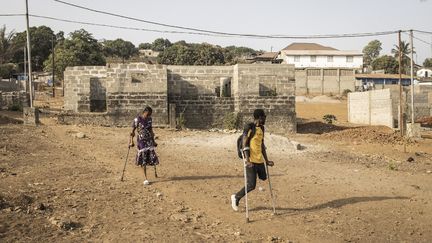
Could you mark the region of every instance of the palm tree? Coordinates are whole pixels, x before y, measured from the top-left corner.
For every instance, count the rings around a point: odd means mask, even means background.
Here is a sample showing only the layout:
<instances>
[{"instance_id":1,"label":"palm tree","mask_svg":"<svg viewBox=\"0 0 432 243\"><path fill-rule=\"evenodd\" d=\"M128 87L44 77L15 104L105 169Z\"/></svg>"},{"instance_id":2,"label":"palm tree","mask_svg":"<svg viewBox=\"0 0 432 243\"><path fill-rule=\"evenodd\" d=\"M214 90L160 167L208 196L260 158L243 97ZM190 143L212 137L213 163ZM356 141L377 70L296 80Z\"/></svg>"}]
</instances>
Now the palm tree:
<instances>
[{"instance_id":1,"label":"palm tree","mask_svg":"<svg viewBox=\"0 0 432 243\"><path fill-rule=\"evenodd\" d=\"M410 69L410 58L409 56L411 51L410 44L404 41L401 41L401 47L400 49L398 45L394 45L394 47L391 51L392 54L394 54L394 56L398 61L399 55L399 50L401 50L402 57L401 60L401 65L402 73L407 74ZM415 53L415 51L412 52Z\"/></svg>"},{"instance_id":2,"label":"palm tree","mask_svg":"<svg viewBox=\"0 0 432 243\"><path fill-rule=\"evenodd\" d=\"M10 33L6 33L6 26L4 26L0 28L0 64L8 63L12 58L17 48L15 44L13 43L12 39L16 33L13 31L8 32Z\"/></svg>"}]
</instances>

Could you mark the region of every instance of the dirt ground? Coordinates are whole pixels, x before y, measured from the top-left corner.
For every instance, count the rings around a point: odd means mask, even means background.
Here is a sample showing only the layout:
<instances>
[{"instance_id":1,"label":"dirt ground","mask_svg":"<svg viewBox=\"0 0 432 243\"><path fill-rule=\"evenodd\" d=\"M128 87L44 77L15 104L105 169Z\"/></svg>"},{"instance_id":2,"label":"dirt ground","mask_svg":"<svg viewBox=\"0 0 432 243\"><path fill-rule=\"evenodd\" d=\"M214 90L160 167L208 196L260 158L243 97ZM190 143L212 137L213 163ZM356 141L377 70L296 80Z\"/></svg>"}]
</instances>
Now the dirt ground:
<instances>
[{"instance_id":1,"label":"dirt ground","mask_svg":"<svg viewBox=\"0 0 432 243\"><path fill-rule=\"evenodd\" d=\"M158 152L161 164L157 167L159 178L154 178L153 169L149 167L151 186L143 186L143 170L133 164L134 150L130 151L124 182L119 181L127 153L128 128L58 125L54 118L43 117L41 126L33 127L16 123L20 114L4 113L0 117L0 235L2 242L183 242L432 242L432 141L427 139L408 143L384 127L345 127L343 104L297 104L298 115L307 122L299 126L299 133L288 137L266 134L266 143L269 155L276 165L270 169L271 180L275 197L277 214L272 216L271 201L267 182L259 181L256 190L249 194L250 223L245 223L244 200L240 204L241 212L232 212L229 197L243 186L243 163L236 157L235 142L238 134L202 131L180 131L157 129ZM335 114L341 124L329 125L320 123L323 114ZM302 143L302 150L296 150L290 141Z\"/></svg>"}]
</instances>

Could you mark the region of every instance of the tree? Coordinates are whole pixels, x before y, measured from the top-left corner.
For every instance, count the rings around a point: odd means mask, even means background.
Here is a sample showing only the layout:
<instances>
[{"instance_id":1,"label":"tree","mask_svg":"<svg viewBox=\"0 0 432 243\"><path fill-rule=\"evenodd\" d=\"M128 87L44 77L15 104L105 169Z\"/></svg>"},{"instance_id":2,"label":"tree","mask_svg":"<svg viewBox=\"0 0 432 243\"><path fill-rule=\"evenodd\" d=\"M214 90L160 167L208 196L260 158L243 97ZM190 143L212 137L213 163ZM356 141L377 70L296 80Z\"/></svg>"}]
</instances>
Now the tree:
<instances>
[{"instance_id":1,"label":"tree","mask_svg":"<svg viewBox=\"0 0 432 243\"><path fill-rule=\"evenodd\" d=\"M411 51L410 46L410 44L404 41L401 41L401 47L400 49L398 45L394 45L394 47L391 51L395 58L398 60L399 56L399 50L401 50L402 57L401 60L401 72L407 74L410 69L410 59L409 55Z\"/></svg>"},{"instance_id":2,"label":"tree","mask_svg":"<svg viewBox=\"0 0 432 243\"><path fill-rule=\"evenodd\" d=\"M426 58L423 63L424 68L425 67L432 68L432 58Z\"/></svg>"},{"instance_id":3,"label":"tree","mask_svg":"<svg viewBox=\"0 0 432 243\"><path fill-rule=\"evenodd\" d=\"M372 61L371 65L372 65L373 70L383 70L386 72L384 73L395 74L398 72L398 61L394 57L386 55L379 57Z\"/></svg>"},{"instance_id":4,"label":"tree","mask_svg":"<svg viewBox=\"0 0 432 243\"><path fill-rule=\"evenodd\" d=\"M196 65L221 65L225 63L224 59L224 55L223 52L220 47L214 47L208 44L197 45L195 53L196 53L196 59L194 63Z\"/></svg>"},{"instance_id":5,"label":"tree","mask_svg":"<svg viewBox=\"0 0 432 243\"><path fill-rule=\"evenodd\" d=\"M33 71L43 71L43 63L48 57L52 51L52 45L53 37L56 44L57 38L52 29L46 26L41 26L37 27L31 27L30 30L31 50L32 58L32 67ZM22 63L24 58L23 49L26 45L27 35L25 30L16 34L13 40L14 42L19 48L14 55L14 63Z\"/></svg>"},{"instance_id":6,"label":"tree","mask_svg":"<svg viewBox=\"0 0 432 243\"><path fill-rule=\"evenodd\" d=\"M153 41L155 42L152 43L152 47L151 49L155 51L162 51L167 48L173 45L171 43L168 39L159 38Z\"/></svg>"},{"instance_id":7,"label":"tree","mask_svg":"<svg viewBox=\"0 0 432 243\"><path fill-rule=\"evenodd\" d=\"M4 64L10 62L17 48L17 47L13 41L12 41L15 34L13 30L8 33L6 31L6 26L4 26L0 28L0 64Z\"/></svg>"},{"instance_id":8,"label":"tree","mask_svg":"<svg viewBox=\"0 0 432 243\"><path fill-rule=\"evenodd\" d=\"M158 57L158 63L169 65L194 65L194 64L196 60L196 54L193 49L187 46L179 45L172 45L160 53Z\"/></svg>"},{"instance_id":9,"label":"tree","mask_svg":"<svg viewBox=\"0 0 432 243\"><path fill-rule=\"evenodd\" d=\"M152 49L152 44L150 43L141 43L140 45L139 43L138 49L143 49L145 50Z\"/></svg>"},{"instance_id":10,"label":"tree","mask_svg":"<svg viewBox=\"0 0 432 243\"><path fill-rule=\"evenodd\" d=\"M368 66L371 65L372 61L373 61L379 56L380 52L382 49L382 43L378 40L372 40L374 41L370 41L363 49L364 60L364 64Z\"/></svg>"},{"instance_id":11,"label":"tree","mask_svg":"<svg viewBox=\"0 0 432 243\"><path fill-rule=\"evenodd\" d=\"M88 32L83 29L72 32L69 35L69 37L55 47L56 67L56 75L61 78L63 78L63 73L67 66L71 66L94 65L105 65L106 63L103 53L101 44L97 42L97 40L93 38L92 34ZM48 59L44 63L44 70L51 72L52 69L51 54Z\"/></svg>"},{"instance_id":12,"label":"tree","mask_svg":"<svg viewBox=\"0 0 432 243\"><path fill-rule=\"evenodd\" d=\"M138 54L138 51L134 44L128 41L123 41L125 40L118 38L120 39L113 40L109 40L104 42L104 51L107 57L108 56L113 57L117 57L121 58L123 63L125 62L125 59L129 59L130 57Z\"/></svg>"}]
</instances>

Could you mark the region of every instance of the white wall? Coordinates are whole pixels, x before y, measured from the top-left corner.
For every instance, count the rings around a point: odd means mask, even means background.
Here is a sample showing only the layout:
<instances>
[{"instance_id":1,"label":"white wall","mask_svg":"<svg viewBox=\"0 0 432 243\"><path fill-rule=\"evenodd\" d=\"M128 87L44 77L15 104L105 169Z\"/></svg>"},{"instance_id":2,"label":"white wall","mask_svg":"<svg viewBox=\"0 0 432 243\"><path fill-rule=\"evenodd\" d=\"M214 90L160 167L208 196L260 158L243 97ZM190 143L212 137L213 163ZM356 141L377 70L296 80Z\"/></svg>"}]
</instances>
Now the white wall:
<instances>
[{"instance_id":1,"label":"white wall","mask_svg":"<svg viewBox=\"0 0 432 243\"><path fill-rule=\"evenodd\" d=\"M294 64L296 68L307 68L311 67L324 68L338 68L336 67L345 68L362 68L363 64L363 56L353 56L353 62L347 62L346 56L333 56L333 62L328 62L328 56L316 56L316 62L311 62L311 56L306 55L300 56L299 55L300 59L297 63L295 60L295 56L290 55L285 57L285 62L288 64Z\"/></svg>"},{"instance_id":2,"label":"white wall","mask_svg":"<svg viewBox=\"0 0 432 243\"><path fill-rule=\"evenodd\" d=\"M383 90L378 90L363 92L353 92L348 94L348 121L355 124L376 125L383 125L388 127L393 128L393 120L394 116L393 103L390 89L385 89Z\"/></svg>"}]
</instances>

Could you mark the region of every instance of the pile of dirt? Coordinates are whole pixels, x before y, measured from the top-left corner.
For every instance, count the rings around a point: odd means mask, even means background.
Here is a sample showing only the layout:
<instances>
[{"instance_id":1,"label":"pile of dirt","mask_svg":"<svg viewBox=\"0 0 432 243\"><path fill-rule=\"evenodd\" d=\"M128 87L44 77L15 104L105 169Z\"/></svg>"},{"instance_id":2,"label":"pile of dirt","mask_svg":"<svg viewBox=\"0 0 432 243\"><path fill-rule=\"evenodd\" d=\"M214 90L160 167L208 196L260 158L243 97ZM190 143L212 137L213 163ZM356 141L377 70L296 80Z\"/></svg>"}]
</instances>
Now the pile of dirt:
<instances>
[{"instance_id":1,"label":"pile of dirt","mask_svg":"<svg viewBox=\"0 0 432 243\"><path fill-rule=\"evenodd\" d=\"M335 124L328 124L321 122L305 122L307 123L299 124L297 126L297 132L301 134L322 134L337 131L341 131L347 129L348 129L348 127L333 125Z\"/></svg>"},{"instance_id":2,"label":"pile of dirt","mask_svg":"<svg viewBox=\"0 0 432 243\"><path fill-rule=\"evenodd\" d=\"M425 117L421 118L416 121L417 123L421 123L422 126L432 127L432 117Z\"/></svg>"},{"instance_id":3,"label":"pile of dirt","mask_svg":"<svg viewBox=\"0 0 432 243\"><path fill-rule=\"evenodd\" d=\"M326 134L323 134L323 138L331 139L337 141L345 140L361 142L369 143L386 144L403 144L405 140L400 134L394 131L390 128L383 126L372 126L368 127L345 128L343 130L331 132Z\"/></svg>"}]
</instances>

